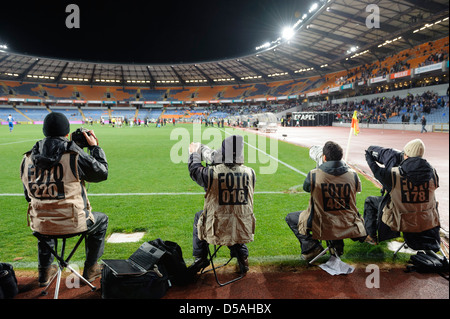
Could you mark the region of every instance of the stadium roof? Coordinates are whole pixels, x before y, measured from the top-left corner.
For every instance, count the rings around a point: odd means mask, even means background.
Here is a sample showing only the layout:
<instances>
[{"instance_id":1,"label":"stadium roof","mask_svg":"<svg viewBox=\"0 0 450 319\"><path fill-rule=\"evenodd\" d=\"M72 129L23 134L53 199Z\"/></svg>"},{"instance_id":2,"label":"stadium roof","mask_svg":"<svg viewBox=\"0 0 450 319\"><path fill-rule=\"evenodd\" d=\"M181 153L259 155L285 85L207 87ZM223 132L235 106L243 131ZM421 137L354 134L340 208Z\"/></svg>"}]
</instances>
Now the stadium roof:
<instances>
[{"instance_id":1,"label":"stadium roof","mask_svg":"<svg viewBox=\"0 0 450 319\"><path fill-rule=\"evenodd\" d=\"M88 62L49 58L14 53L0 49L0 79L7 80L52 83L67 83L76 84L160 87L177 86L208 86L268 82L287 80L304 77L321 76L379 60L405 49L430 41L448 36L449 0L365 0L361 1L349 0L320 0L315 7L298 19L292 29L291 37L287 39L280 37L255 49L254 53L230 59L192 63L164 64L123 64ZM377 22L373 18L379 12L379 27L369 28L367 24ZM375 11L369 6L375 5Z\"/></svg>"}]
</instances>

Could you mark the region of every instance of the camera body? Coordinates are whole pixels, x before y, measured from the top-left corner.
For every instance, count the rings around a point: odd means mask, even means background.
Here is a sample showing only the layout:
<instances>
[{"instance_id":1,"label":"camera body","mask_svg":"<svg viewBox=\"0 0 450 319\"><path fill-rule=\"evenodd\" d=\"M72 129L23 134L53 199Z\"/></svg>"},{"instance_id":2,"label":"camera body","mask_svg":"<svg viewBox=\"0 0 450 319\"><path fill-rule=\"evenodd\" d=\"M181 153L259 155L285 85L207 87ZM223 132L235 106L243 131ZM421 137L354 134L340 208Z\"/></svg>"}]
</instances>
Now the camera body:
<instances>
[{"instance_id":1,"label":"camera body","mask_svg":"<svg viewBox=\"0 0 450 319\"><path fill-rule=\"evenodd\" d=\"M82 127L79 128L71 134L71 137L72 141L76 143L80 148L84 148L89 146L89 145L83 133L84 131L89 136L91 135L89 131L89 130L86 129Z\"/></svg>"},{"instance_id":2,"label":"camera body","mask_svg":"<svg viewBox=\"0 0 450 319\"><path fill-rule=\"evenodd\" d=\"M386 148L378 146L371 146L366 150L376 162L382 165L387 169L398 166L403 160L403 152L392 148Z\"/></svg>"}]
</instances>

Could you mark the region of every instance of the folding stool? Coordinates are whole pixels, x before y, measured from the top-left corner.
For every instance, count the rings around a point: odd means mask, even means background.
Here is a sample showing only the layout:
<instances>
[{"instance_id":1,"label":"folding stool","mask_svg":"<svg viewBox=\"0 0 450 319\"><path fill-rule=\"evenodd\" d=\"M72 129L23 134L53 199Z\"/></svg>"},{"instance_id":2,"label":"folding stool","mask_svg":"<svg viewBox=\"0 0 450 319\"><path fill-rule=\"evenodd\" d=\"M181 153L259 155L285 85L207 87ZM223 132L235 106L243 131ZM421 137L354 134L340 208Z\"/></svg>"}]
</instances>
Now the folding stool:
<instances>
[{"instance_id":1,"label":"folding stool","mask_svg":"<svg viewBox=\"0 0 450 319\"><path fill-rule=\"evenodd\" d=\"M58 235L45 235L38 232L33 232L33 235L41 241L56 259L58 263L58 270L53 276L46 287L41 293L41 295L46 295L48 294L47 290L53 282L56 277L57 280L55 290L54 299L58 299L59 290L61 281L61 275L64 268L68 269L90 287L91 291L95 291L96 287L89 282L72 267L69 264L69 262L72 257L81 243L85 238L87 234L87 231L79 233L74 234ZM71 238L76 236L80 236L80 237L72 250L66 259L64 259L64 255L66 246L66 239ZM62 239L61 252L58 256L57 249L58 251L58 240ZM49 240L54 240L55 244L54 250L47 242Z\"/></svg>"}]
</instances>

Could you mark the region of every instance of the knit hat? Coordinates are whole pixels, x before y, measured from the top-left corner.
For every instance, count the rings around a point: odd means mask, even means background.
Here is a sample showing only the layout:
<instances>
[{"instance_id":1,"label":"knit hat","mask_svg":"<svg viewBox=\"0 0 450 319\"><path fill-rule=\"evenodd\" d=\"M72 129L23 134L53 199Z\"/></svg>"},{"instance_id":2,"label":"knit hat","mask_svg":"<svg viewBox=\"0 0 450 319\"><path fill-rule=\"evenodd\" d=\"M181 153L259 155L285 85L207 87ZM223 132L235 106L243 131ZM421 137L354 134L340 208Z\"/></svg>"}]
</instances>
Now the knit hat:
<instances>
[{"instance_id":1,"label":"knit hat","mask_svg":"<svg viewBox=\"0 0 450 319\"><path fill-rule=\"evenodd\" d=\"M406 144L404 147L404 154L408 156L409 157L422 157L424 153L425 149L425 145L421 139L414 139Z\"/></svg>"},{"instance_id":2,"label":"knit hat","mask_svg":"<svg viewBox=\"0 0 450 319\"><path fill-rule=\"evenodd\" d=\"M67 118L64 114L56 112L52 112L45 117L43 127L43 132L46 137L65 136L70 133L70 124Z\"/></svg>"}]
</instances>

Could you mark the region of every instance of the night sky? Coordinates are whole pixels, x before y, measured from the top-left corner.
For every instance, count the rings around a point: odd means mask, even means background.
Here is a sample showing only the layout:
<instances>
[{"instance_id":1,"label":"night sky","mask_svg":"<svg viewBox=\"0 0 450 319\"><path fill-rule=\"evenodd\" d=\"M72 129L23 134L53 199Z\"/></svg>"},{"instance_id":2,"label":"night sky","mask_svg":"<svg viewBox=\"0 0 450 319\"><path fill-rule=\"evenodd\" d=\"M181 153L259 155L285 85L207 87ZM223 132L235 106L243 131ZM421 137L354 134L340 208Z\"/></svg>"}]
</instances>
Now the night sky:
<instances>
[{"instance_id":1,"label":"night sky","mask_svg":"<svg viewBox=\"0 0 450 319\"><path fill-rule=\"evenodd\" d=\"M101 0L81 1L14 1L2 1L0 9L0 44L7 44L11 52L54 58L94 62L159 64L170 63L185 63L211 61L244 56L255 52L255 47L278 38L284 26L293 25L300 15L306 11L314 1L274 0L202 0L180 1L169 0L149 1L105 1ZM66 12L66 7L72 3L78 5L80 12L80 28L66 28L66 18L71 14Z\"/></svg>"}]
</instances>

